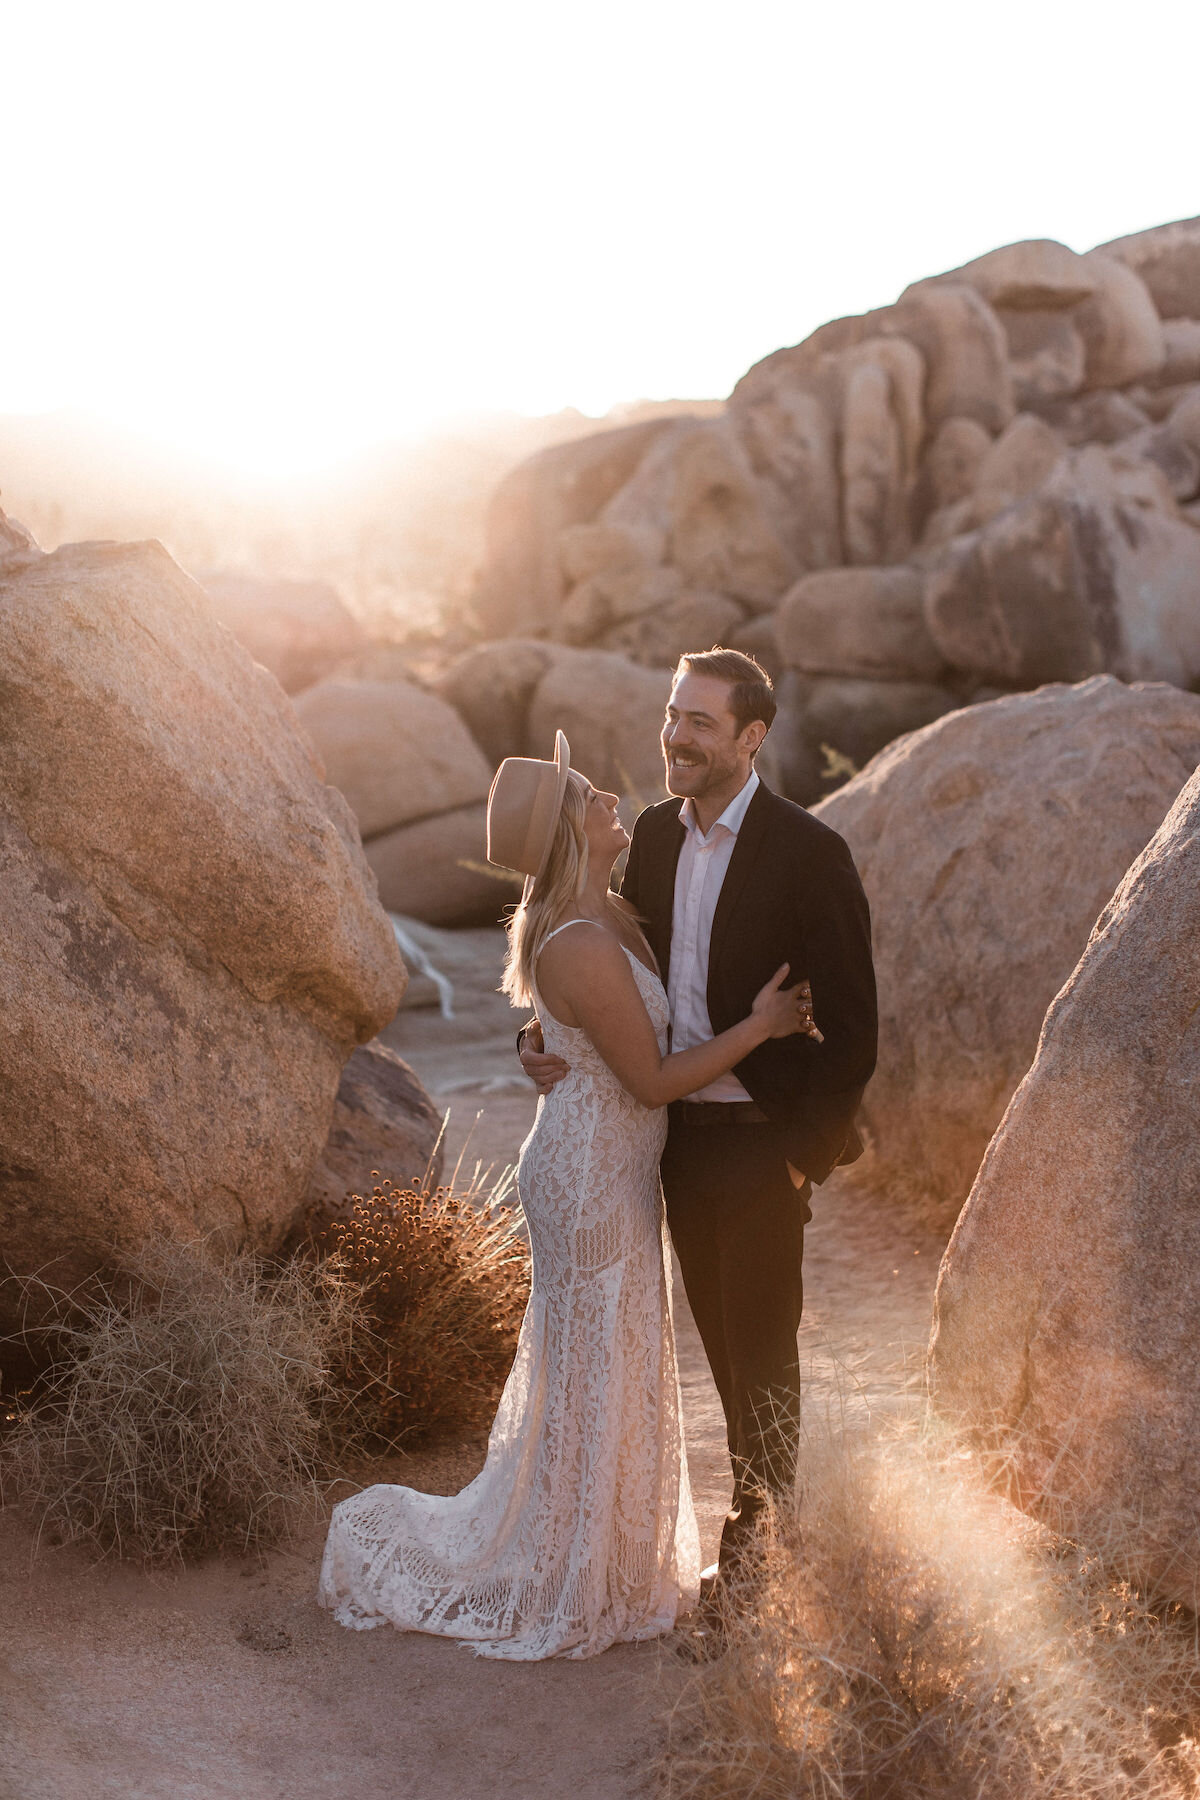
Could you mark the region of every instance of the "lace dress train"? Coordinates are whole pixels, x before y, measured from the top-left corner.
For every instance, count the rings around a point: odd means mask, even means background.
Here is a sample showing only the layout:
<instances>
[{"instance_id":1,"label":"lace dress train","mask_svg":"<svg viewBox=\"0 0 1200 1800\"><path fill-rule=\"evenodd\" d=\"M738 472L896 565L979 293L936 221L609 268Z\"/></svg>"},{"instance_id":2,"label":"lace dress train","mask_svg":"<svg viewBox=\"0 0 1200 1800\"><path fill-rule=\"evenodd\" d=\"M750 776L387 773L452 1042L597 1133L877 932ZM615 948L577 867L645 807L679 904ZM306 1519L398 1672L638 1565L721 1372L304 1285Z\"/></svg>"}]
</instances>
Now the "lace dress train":
<instances>
[{"instance_id":1,"label":"lace dress train","mask_svg":"<svg viewBox=\"0 0 1200 1800\"><path fill-rule=\"evenodd\" d=\"M582 1031L559 1024L540 1008L546 1045L571 1065L571 1074L543 1099L518 1164L517 1186L530 1234L534 1278L515 1359L492 1429L483 1471L457 1496L430 1496L396 1485L374 1485L334 1508L318 1594L340 1623L360 1630L384 1623L458 1638L483 1655L518 1660L592 1656L616 1642L651 1637L668 1630L699 1589L699 1544L686 1467L671 1312L670 1269L658 1169L666 1128L665 1110L643 1108L616 1080ZM664 1048L669 1007L660 980L631 955L635 978Z\"/></svg>"}]
</instances>

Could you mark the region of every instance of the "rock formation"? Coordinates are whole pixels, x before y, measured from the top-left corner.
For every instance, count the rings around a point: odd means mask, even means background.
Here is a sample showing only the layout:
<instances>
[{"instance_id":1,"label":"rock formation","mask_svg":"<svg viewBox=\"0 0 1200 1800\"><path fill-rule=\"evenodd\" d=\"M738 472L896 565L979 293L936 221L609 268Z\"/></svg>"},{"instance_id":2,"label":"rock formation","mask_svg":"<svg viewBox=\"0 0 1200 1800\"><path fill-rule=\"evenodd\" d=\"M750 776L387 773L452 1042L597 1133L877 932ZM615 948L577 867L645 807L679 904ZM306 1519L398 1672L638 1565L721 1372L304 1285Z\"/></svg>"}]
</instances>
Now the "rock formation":
<instances>
[{"instance_id":1,"label":"rock formation","mask_svg":"<svg viewBox=\"0 0 1200 1800\"><path fill-rule=\"evenodd\" d=\"M542 630L553 624L567 585L559 545L560 536L573 525L594 520L610 498L635 471L642 457L671 421L655 419L548 448L524 462L501 481L490 503L487 522L488 559L480 581L477 606L482 626L489 637Z\"/></svg>"},{"instance_id":2,"label":"rock formation","mask_svg":"<svg viewBox=\"0 0 1200 1800\"><path fill-rule=\"evenodd\" d=\"M1200 1389L1195 1378L1200 1283L1200 780L1195 774L1102 913L1081 957L1046 1016L1036 1056L995 1135L945 1255L939 1278L930 1361L934 1405L1003 1457L1016 1497L1027 1507L1104 1544L1117 1530L1133 1570L1194 1610L1200 1603Z\"/></svg>"},{"instance_id":3,"label":"rock formation","mask_svg":"<svg viewBox=\"0 0 1200 1800\"><path fill-rule=\"evenodd\" d=\"M536 639L508 638L485 643L465 653L444 672L435 689L441 698L458 711L494 769L506 757L532 755L528 722L531 703L538 686L552 665L571 653L554 644Z\"/></svg>"},{"instance_id":4,"label":"rock formation","mask_svg":"<svg viewBox=\"0 0 1200 1800\"><path fill-rule=\"evenodd\" d=\"M377 1174L400 1188L420 1184L427 1177L431 1188L440 1181L442 1160L440 1150L441 1120L408 1063L385 1045L375 1041L354 1050L341 1075L328 1137L309 1184L300 1221L293 1230L292 1241L317 1240L332 1220L345 1216L349 1195L369 1196Z\"/></svg>"},{"instance_id":5,"label":"rock formation","mask_svg":"<svg viewBox=\"0 0 1200 1800\"><path fill-rule=\"evenodd\" d=\"M408 681L331 678L297 696L296 712L325 767L327 779L340 789L355 814L383 904L391 911L449 924L492 921L506 897L484 865L485 803L493 768L457 713L447 702Z\"/></svg>"},{"instance_id":6,"label":"rock formation","mask_svg":"<svg viewBox=\"0 0 1200 1800\"><path fill-rule=\"evenodd\" d=\"M1146 287L1161 318L1168 321L1181 319L1200 320L1200 217L1163 225L1113 241L1099 247L1102 253L1119 261L1134 271Z\"/></svg>"},{"instance_id":7,"label":"rock formation","mask_svg":"<svg viewBox=\"0 0 1200 1800\"><path fill-rule=\"evenodd\" d=\"M486 863L486 807L482 802L420 819L374 837L363 848L378 883L381 899L390 912L448 926L495 922L506 905L519 897L521 885Z\"/></svg>"},{"instance_id":8,"label":"rock formation","mask_svg":"<svg viewBox=\"0 0 1200 1800\"><path fill-rule=\"evenodd\" d=\"M551 756L557 728L566 732L572 748L572 762L598 785L620 793L636 809L663 798L663 770L659 738L670 683L667 669L637 667L615 653L512 638L479 646L454 663L438 683L439 696L454 705L472 728L494 767L506 756Z\"/></svg>"},{"instance_id":9,"label":"rock formation","mask_svg":"<svg viewBox=\"0 0 1200 1800\"><path fill-rule=\"evenodd\" d=\"M324 764L326 779L340 790L354 811L363 838L486 799L493 770L453 708L409 682L328 679L307 689L295 702L297 716Z\"/></svg>"},{"instance_id":10,"label":"rock formation","mask_svg":"<svg viewBox=\"0 0 1200 1800\"><path fill-rule=\"evenodd\" d=\"M1166 685L1127 686L1102 675L1074 687L1050 686L957 711L891 745L866 770L815 810L851 844L871 904L880 1000L880 1055L862 1115L884 1171L908 1187L919 1186L953 1218L970 1187L989 1139L1033 1058L1045 1009L1079 958L1095 919L1126 869L1150 839L1200 760L1200 698Z\"/></svg>"},{"instance_id":11,"label":"rock formation","mask_svg":"<svg viewBox=\"0 0 1200 1800\"><path fill-rule=\"evenodd\" d=\"M520 885L486 864L485 800L494 769L505 756L550 756L558 727L570 735L574 764L598 784L621 794L629 823L641 806L662 796L662 768L659 735L670 680L665 669L644 668L615 653L534 640L508 639L479 646L449 666L432 692L400 680L374 682L337 677L321 682L298 697L296 711L330 780L341 790L358 820L367 860L377 879L381 901L392 912L446 926L491 923L519 893Z\"/></svg>"},{"instance_id":12,"label":"rock formation","mask_svg":"<svg viewBox=\"0 0 1200 1800\"><path fill-rule=\"evenodd\" d=\"M953 538L938 561L926 571L925 608L928 627L948 666L988 682L1030 686L1109 670L1125 680L1166 680L1186 687L1200 678L1200 533L1181 517L1167 481L1153 459L1092 447L1065 455L1043 483L996 514L980 530Z\"/></svg>"},{"instance_id":13,"label":"rock formation","mask_svg":"<svg viewBox=\"0 0 1200 1800\"><path fill-rule=\"evenodd\" d=\"M6 1097L0 1129L0 1240L9 1269L66 1285L153 1230L270 1248L278 1244L301 1202L325 1140L342 1067L356 1043L368 1040L395 1014L406 974L345 803L313 763L283 692L218 623L204 594L156 543L71 545L49 555L15 547L0 560L0 831L3 843L0 1076ZM12 1321L15 1293L4 1288L5 1319Z\"/></svg>"},{"instance_id":14,"label":"rock formation","mask_svg":"<svg viewBox=\"0 0 1200 1800\"><path fill-rule=\"evenodd\" d=\"M599 787L615 792L631 801L636 809L663 799L663 763L659 741L670 685L669 672L632 667L617 655L599 651L587 651L556 659L532 697L528 719L528 737L532 755L551 756L557 728L565 731L572 746L572 763Z\"/></svg>"},{"instance_id":15,"label":"rock formation","mask_svg":"<svg viewBox=\"0 0 1200 1800\"><path fill-rule=\"evenodd\" d=\"M867 766L878 753L902 735L926 725L957 708L956 698L945 688L934 683L899 679L879 680L850 675L808 676L788 669L777 680L778 715L757 764L767 781L789 795L818 793L832 781L838 783Z\"/></svg>"},{"instance_id":16,"label":"rock formation","mask_svg":"<svg viewBox=\"0 0 1200 1800\"><path fill-rule=\"evenodd\" d=\"M788 666L809 675L832 675L934 682L947 673L947 663L924 619L925 582L921 572L904 564L891 567L839 569L810 574L794 586L782 600L776 619L776 635L781 657Z\"/></svg>"},{"instance_id":17,"label":"rock formation","mask_svg":"<svg viewBox=\"0 0 1200 1800\"><path fill-rule=\"evenodd\" d=\"M823 325L801 344L772 352L741 378L719 418L668 417L545 452L513 473L497 495L478 608L484 633L615 652L648 667L669 668L682 650L721 641L750 649L784 680L778 734L790 797L810 804L871 747L982 694L1107 673L1189 687L1200 681L1200 222L1182 221L1081 254L1047 239L1009 245L908 288L893 305Z\"/></svg>"}]
</instances>

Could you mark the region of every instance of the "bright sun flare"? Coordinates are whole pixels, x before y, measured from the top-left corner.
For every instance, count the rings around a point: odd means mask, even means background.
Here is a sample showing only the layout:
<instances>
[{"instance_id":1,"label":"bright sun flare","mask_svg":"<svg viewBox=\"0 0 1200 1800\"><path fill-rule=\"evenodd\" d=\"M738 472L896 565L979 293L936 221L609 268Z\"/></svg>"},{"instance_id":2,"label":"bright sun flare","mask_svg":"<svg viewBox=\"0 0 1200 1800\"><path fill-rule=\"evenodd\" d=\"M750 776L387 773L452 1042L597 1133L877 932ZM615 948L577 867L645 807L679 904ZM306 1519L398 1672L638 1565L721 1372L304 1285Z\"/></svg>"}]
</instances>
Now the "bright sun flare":
<instances>
[{"instance_id":1,"label":"bright sun flare","mask_svg":"<svg viewBox=\"0 0 1200 1800\"><path fill-rule=\"evenodd\" d=\"M1015 0L1000 35L990 14L930 0L916 13L871 0L852 12L754 0L735 13L691 0L612 0L603 17L543 0L451 0L436 9L351 0L336 13L216 0L203 10L135 0L46 0L5 14L6 87L0 137L9 171L4 236L21 278L7 281L0 413L83 410L252 473L278 475L318 468L381 439L412 436L447 416L493 411L602 413L619 399L722 396L752 360L835 315L890 301L908 281L1022 236L1053 235L1079 248L1195 209L1186 134L1199 17L1172 16L1169 59L1149 26L1121 37L1121 131L1097 129L1096 95L1112 88L1114 49L1092 6Z\"/></svg>"}]
</instances>

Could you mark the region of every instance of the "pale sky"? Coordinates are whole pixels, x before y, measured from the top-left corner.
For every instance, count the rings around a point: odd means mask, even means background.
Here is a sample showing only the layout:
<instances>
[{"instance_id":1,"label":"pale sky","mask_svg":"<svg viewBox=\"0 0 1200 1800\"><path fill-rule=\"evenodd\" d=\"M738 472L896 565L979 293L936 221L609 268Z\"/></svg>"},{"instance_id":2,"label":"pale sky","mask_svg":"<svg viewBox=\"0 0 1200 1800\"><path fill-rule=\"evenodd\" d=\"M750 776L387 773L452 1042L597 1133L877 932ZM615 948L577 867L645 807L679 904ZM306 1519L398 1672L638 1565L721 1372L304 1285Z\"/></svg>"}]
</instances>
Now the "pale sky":
<instances>
[{"instance_id":1,"label":"pale sky","mask_svg":"<svg viewBox=\"0 0 1200 1800\"><path fill-rule=\"evenodd\" d=\"M721 396L754 360L832 317L891 301L905 284L1019 237L1054 236L1077 248L1200 210L1196 132L1200 7L1192 0L912 1L808 0L389 0L389 4L164 0L0 0L0 152L6 177L0 224L0 414L77 408L255 473L299 472L466 411L603 411L620 399Z\"/></svg>"}]
</instances>

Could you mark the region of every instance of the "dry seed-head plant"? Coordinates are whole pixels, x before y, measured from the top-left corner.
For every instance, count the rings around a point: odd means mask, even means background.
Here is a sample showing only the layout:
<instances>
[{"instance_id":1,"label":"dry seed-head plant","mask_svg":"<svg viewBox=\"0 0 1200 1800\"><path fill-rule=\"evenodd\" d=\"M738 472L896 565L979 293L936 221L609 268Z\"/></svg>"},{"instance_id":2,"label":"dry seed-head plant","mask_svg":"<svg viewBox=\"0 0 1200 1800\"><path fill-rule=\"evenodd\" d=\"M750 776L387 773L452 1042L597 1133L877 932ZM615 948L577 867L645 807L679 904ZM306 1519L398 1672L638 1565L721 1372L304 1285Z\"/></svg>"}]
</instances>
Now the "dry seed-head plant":
<instances>
[{"instance_id":1,"label":"dry seed-head plant","mask_svg":"<svg viewBox=\"0 0 1200 1800\"><path fill-rule=\"evenodd\" d=\"M729 1650L692 1677L671 1717L660 1777L672 1800L1053 1800L1181 1800L1200 1791L1200 1672L1195 1619L1178 1608L1155 1606L1094 1553L1031 1523L984 1486L971 1455L914 1428L889 1440L836 1433L803 1449L804 1493L794 1512L778 1512L768 1533L766 1581L732 1631Z\"/></svg>"},{"instance_id":2,"label":"dry seed-head plant","mask_svg":"<svg viewBox=\"0 0 1200 1800\"><path fill-rule=\"evenodd\" d=\"M899 1211L914 1224L948 1241L967 1196L960 1191L943 1189L928 1169L890 1160L882 1154L868 1127L858 1120L858 1128L864 1141L864 1154L854 1163L838 1171L839 1182L859 1194Z\"/></svg>"},{"instance_id":3,"label":"dry seed-head plant","mask_svg":"<svg viewBox=\"0 0 1200 1800\"><path fill-rule=\"evenodd\" d=\"M0 1447L0 1498L31 1508L42 1532L62 1541L82 1540L105 1553L161 1559L217 1548L244 1549L272 1542L287 1529L298 1503L317 1495L323 1412L332 1398L331 1370L354 1323L356 1295L334 1264L315 1269L294 1264L268 1270L248 1252L216 1259L200 1245L157 1240L132 1257L118 1288L93 1283L60 1298L60 1319L53 1329L54 1359Z\"/></svg>"},{"instance_id":4,"label":"dry seed-head plant","mask_svg":"<svg viewBox=\"0 0 1200 1800\"><path fill-rule=\"evenodd\" d=\"M512 1178L507 1172L489 1190L486 1175L479 1172L464 1187L398 1188L386 1179L376 1183L369 1197L354 1197L348 1216L331 1224L321 1247L334 1251L346 1278L361 1292L361 1318L338 1366L337 1378L348 1398L345 1418L349 1434L379 1443L411 1442L490 1420L512 1362L529 1291L531 1265L518 1214L504 1204Z\"/></svg>"}]
</instances>

